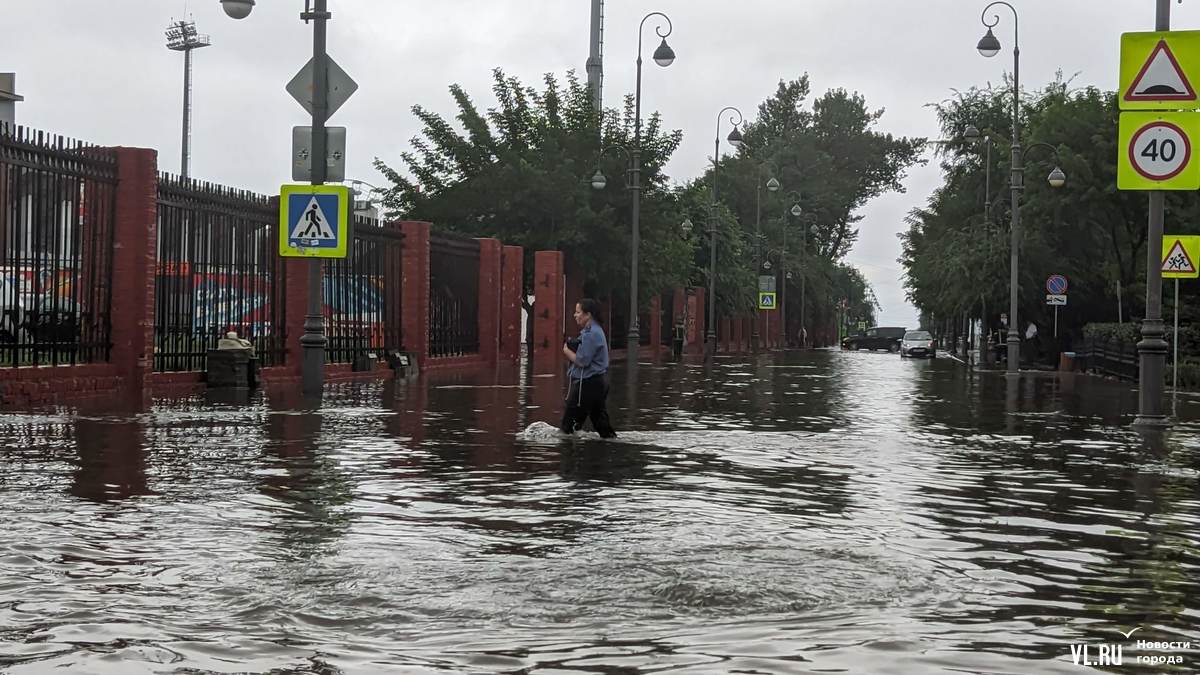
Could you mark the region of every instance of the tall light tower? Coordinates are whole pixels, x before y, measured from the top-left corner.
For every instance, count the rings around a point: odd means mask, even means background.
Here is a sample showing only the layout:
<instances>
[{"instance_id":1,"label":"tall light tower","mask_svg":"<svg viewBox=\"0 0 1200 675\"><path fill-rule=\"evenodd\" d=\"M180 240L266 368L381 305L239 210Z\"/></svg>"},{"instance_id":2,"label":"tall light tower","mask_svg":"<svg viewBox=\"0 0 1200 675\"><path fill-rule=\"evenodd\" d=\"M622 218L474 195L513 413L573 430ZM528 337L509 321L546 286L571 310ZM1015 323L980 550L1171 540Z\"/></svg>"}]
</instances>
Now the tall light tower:
<instances>
[{"instance_id":1,"label":"tall light tower","mask_svg":"<svg viewBox=\"0 0 1200 675\"><path fill-rule=\"evenodd\" d=\"M172 21L166 32L168 50L184 52L184 84L183 107L181 176L186 179L189 175L191 96L191 54L194 49L210 46L210 36L198 34L194 21Z\"/></svg>"},{"instance_id":2,"label":"tall light tower","mask_svg":"<svg viewBox=\"0 0 1200 675\"><path fill-rule=\"evenodd\" d=\"M603 61L604 0L592 0L589 57L586 64L588 87L591 94L594 107L598 114L602 111Z\"/></svg>"}]
</instances>

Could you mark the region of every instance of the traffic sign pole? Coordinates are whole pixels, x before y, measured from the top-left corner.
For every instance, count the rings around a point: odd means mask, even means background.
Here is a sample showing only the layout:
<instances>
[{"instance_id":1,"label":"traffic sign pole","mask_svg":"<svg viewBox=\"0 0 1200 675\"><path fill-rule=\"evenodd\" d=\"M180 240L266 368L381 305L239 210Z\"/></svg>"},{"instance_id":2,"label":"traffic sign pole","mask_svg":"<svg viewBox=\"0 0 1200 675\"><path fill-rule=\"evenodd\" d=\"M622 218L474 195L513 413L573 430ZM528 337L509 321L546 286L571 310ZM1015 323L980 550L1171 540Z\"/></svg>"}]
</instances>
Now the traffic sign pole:
<instances>
[{"instance_id":1,"label":"traffic sign pole","mask_svg":"<svg viewBox=\"0 0 1200 675\"><path fill-rule=\"evenodd\" d=\"M1168 424L1163 404L1164 374L1167 344L1164 339L1164 328L1162 318L1162 292L1161 251L1156 251L1153 242L1162 241L1165 216L1165 193L1159 190L1150 192L1148 199L1149 213L1148 219L1146 305L1146 316L1141 329L1142 340L1137 345L1139 356L1139 413L1134 422L1135 426L1164 426ZM1171 0L1156 0L1156 31L1170 31Z\"/></svg>"},{"instance_id":2,"label":"traffic sign pole","mask_svg":"<svg viewBox=\"0 0 1200 675\"><path fill-rule=\"evenodd\" d=\"M328 116L327 65L327 22L331 16L327 9L327 0L314 0L312 11L303 13L301 19L313 21L313 101L311 121L312 130L311 185L323 185L326 179L327 151L326 121ZM323 259L315 258L309 261L307 291L307 309L303 325L304 332L300 339L303 357L302 368L302 390L305 395L318 396L322 393L327 340L325 333L322 288Z\"/></svg>"},{"instance_id":3,"label":"traffic sign pole","mask_svg":"<svg viewBox=\"0 0 1200 675\"><path fill-rule=\"evenodd\" d=\"M1173 393L1172 400L1174 413L1176 405L1178 373L1178 355L1179 333L1179 279L1174 279L1174 319L1173 342Z\"/></svg>"}]
</instances>

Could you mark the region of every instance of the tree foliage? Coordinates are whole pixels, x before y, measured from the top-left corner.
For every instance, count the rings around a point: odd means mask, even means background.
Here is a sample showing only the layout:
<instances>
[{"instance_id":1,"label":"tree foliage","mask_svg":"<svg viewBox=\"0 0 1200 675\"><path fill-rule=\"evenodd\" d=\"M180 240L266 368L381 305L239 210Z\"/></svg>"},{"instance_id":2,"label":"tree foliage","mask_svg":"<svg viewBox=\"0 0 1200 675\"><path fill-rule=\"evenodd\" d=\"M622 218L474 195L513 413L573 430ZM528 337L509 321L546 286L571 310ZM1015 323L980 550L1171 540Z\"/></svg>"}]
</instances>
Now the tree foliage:
<instances>
[{"instance_id":1,"label":"tree foliage","mask_svg":"<svg viewBox=\"0 0 1200 675\"><path fill-rule=\"evenodd\" d=\"M449 88L458 110L456 124L418 104L412 110L423 124L422 135L412 140L413 150L401 154L403 172L376 158L375 166L394 184L383 200L389 216L431 221L434 226L473 236L491 236L532 251L559 249L578 262L593 283L603 289L628 288L631 239L629 191L625 190L627 159L621 152L599 153L610 146L633 147L633 104L628 97L622 110L607 110L601 127L587 90L571 72L564 86L547 74L540 92L496 69L492 88L499 105L482 114L467 93L456 84ZM681 131L663 131L659 115L650 115L642 129L641 284L643 297L682 283L688 275L690 254L678 232L678 196L670 189L662 168L681 142ZM590 180L598 165L609 180L605 190L593 190ZM527 289L533 264L526 262Z\"/></svg>"},{"instance_id":2,"label":"tree foliage","mask_svg":"<svg viewBox=\"0 0 1200 675\"><path fill-rule=\"evenodd\" d=\"M1146 198L1142 193L1116 190L1118 105L1115 94L1092 87L1074 88L1060 78L1040 91L1025 94L1022 103L1022 145L1026 148L1025 177L1020 210L1019 321L1022 326L1031 321L1042 327L1038 334L1045 340L1052 334L1053 308L1045 306L1045 279L1056 272L1070 279L1069 307L1059 315L1059 330L1077 335L1084 323L1117 320L1116 286L1119 280L1126 320L1144 312L1144 277L1146 261ZM946 142L940 154L944 180L925 206L910 213L901 256L909 299L927 316L985 316L990 326L998 326L998 314L1008 311L1009 248L1011 211L1008 184L1011 141L1011 87L971 89L935 106ZM1169 193L1167 232L1182 233L1198 230L1198 204L1193 194ZM967 125L974 125L994 138L990 169L991 194L985 196L986 145L961 138ZM1048 143L1056 148L1069 182L1057 191L1045 180L1057 158L1036 143ZM990 219L984 213L985 200L993 204Z\"/></svg>"},{"instance_id":3,"label":"tree foliage","mask_svg":"<svg viewBox=\"0 0 1200 675\"><path fill-rule=\"evenodd\" d=\"M753 309L762 258L771 257L778 273L794 273L786 292L789 307L798 309L800 277L806 280L811 321L831 321L838 301L848 299L855 316L873 320L877 304L864 276L841 262L858 235L859 209L870 199L889 190L900 190L905 171L916 162L923 140L892 137L875 129L883 112L869 109L862 95L835 88L810 103L808 76L780 83L778 91L759 106L758 117L745 126L746 148L720 160L719 205L712 205L712 170L697 178L672 184L662 169L680 144L681 132L664 130L658 113L648 117L642 131L641 299L682 284L708 286L710 271L708 228L714 222L717 233L716 295L721 315ZM621 294L628 288L631 239L630 196L625 187L627 159L621 152L600 149L634 145L634 114L632 97L598 117L586 89L571 72L563 84L548 74L538 90L496 70L492 90L498 105L483 112L458 84L449 88L458 112L452 120L418 105L412 110L424 126L397 168L377 158L375 165L393 185L383 200L389 216L430 221L437 227L473 236L492 236L532 251L558 249L580 263L593 287ZM762 228L756 227L758 187L764 160L774 163L785 189L777 195L762 193ZM781 195L798 190L806 213L798 219L788 213L792 203ZM589 182L598 165L609 181L606 188L596 192ZM800 248L801 228L811 228L805 252ZM688 236L679 227L686 218L694 223ZM533 265L526 263L528 289Z\"/></svg>"}]
</instances>

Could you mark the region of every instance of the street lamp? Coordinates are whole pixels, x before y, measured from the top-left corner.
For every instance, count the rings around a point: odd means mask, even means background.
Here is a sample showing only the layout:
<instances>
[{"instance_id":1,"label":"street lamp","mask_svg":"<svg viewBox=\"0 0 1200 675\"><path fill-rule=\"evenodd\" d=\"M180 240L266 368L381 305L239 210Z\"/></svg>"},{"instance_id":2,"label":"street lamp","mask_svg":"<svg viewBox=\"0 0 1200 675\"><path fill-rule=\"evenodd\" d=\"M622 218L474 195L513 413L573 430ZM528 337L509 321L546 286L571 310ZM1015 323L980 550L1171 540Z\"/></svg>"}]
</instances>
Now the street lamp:
<instances>
[{"instance_id":1,"label":"street lamp","mask_svg":"<svg viewBox=\"0 0 1200 675\"><path fill-rule=\"evenodd\" d=\"M640 233L641 113L643 33L646 22L653 17L659 17L666 22L665 33L661 25L655 27L655 32L661 40L652 57L656 64L665 68L674 62L676 55L665 39L674 31L672 23L667 15L660 12L650 12L640 21L638 35L638 53L636 63L635 120L634 143L630 154L629 188L632 193L632 220L629 326L627 336L627 363L636 367L640 336L638 309L639 286L638 282ZM598 183L593 176L593 188ZM604 189L602 184L596 189Z\"/></svg>"},{"instance_id":2,"label":"street lamp","mask_svg":"<svg viewBox=\"0 0 1200 675\"><path fill-rule=\"evenodd\" d=\"M806 278L807 274L807 238L808 226L801 222L802 245L801 256L804 266L804 272L800 278L801 291L800 300L800 328L805 329ZM793 203L788 212L793 217L800 218L804 212L801 204L802 198L799 191L793 190L787 193L785 203L789 201ZM791 279L791 272L785 270L783 286L783 293L780 303L783 313L781 320L784 344L787 340L786 303L787 281ZM784 214L783 238L784 262L786 267L786 258L788 222L787 214ZM806 346L802 342L801 349Z\"/></svg>"},{"instance_id":3,"label":"street lamp","mask_svg":"<svg viewBox=\"0 0 1200 675\"><path fill-rule=\"evenodd\" d=\"M240 20L246 18L251 12L255 4L255 0L220 0L222 6L227 15L232 18Z\"/></svg>"},{"instance_id":4,"label":"street lamp","mask_svg":"<svg viewBox=\"0 0 1200 675\"><path fill-rule=\"evenodd\" d=\"M627 337L628 363L632 365L637 363L636 359L639 343L637 312L637 290L638 286L637 271L637 246L635 238L634 247L634 267L631 273L631 294L630 311L634 313L630 320ZM624 155L627 165L626 171L625 188L634 192L636 202L638 193L632 178L635 172L635 152L621 145L612 145L602 149L598 156L602 158L607 152L616 151ZM609 182L598 166L590 180L592 187L596 190L604 190ZM633 231L636 238L638 236L637 217L635 216ZM635 215L637 210L635 205Z\"/></svg>"},{"instance_id":5,"label":"street lamp","mask_svg":"<svg viewBox=\"0 0 1200 675\"><path fill-rule=\"evenodd\" d=\"M323 185L327 175L327 141L326 122L329 115L328 91L327 24L331 17L328 7L328 0L305 0L305 10L299 17L306 22L313 22L312 150L310 159L311 185ZM327 341L325 333L322 287L323 262L321 258L312 258L309 262L307 282L307 305L303 325L303 334L299 339L302 350L302 390L305 395L316 396L322 394ZM225 13L233 19L245 19L255 6L255 0L220 0Z\"/></svg>"},{"instance_id":6,"label":"street lamp","mask_svg":"<svg viewBox=\"0 0 1200 675\"><path fill-rule=\"evenodd\" d=\"M992 30L1000 21L1000 14L994 14L989 18L988 13L992 8L1001 5L1011 9L1014 19L1014 41L1013 102L1012 117L1013 131L1011 153L1010 178L1011 204L1009 321L1007 333L1007 372L1010 376L1019 374L1020 336L1017 317L1018 297L1018 247L1020 228L1020 194L1023 189L1023 161L1025 153L1020 144L1020 84L1019 18L1015 7L1003 0L995 0L986 6L981 14L981 21L988 30L976 47L984 57L993 57L1001 51L1001 45ZM1057 165L1048 178L1052 187L1060 187L1065 184L1066 176ZM1052 148L1057 156L1057 149L1045 144L1037 144Z\"/></svg>"},{"instance_id":7,"label":"street lamp","mask_svg":"<svg viewBox=\"0 0 1200 675\"><path fill-rule=\"evenodd\" d=\"M727 138L730 145L736 149L742 146L743 138L738 128L743 120L742 113L735 107L727 106L718 113L716 124L716 132L714 140L713 173L711 192L712 200L710 210L710 256L708 326L706 333L707 356L711 357L716 351L716 315L715 302L716 256L716 218L720 148L720 128L723 115L727 112L731 113L729 121L733 127Z\"/></svg>"},{"instance_id":8,"label":"street lamp","mask_svg":"<svg viewBox=\"0 0 1200 675\"><path fill-rule=\"evenodd\" d=\"M769 192L777 192L780 188L780 183L775 176L780 173L777 165L769 160L765 160L759 164L756 174L756 205L755 238L755 282L757 286L760 273L757 268L762 255L761 250L762 237L761 232L761 226L763 175L765 169L771 170L771 175L765 185ZM762 314L761 310L756 309L752 328L751 344L756 352L760 347L759 320Z\"/></svg>"}]
</instances>

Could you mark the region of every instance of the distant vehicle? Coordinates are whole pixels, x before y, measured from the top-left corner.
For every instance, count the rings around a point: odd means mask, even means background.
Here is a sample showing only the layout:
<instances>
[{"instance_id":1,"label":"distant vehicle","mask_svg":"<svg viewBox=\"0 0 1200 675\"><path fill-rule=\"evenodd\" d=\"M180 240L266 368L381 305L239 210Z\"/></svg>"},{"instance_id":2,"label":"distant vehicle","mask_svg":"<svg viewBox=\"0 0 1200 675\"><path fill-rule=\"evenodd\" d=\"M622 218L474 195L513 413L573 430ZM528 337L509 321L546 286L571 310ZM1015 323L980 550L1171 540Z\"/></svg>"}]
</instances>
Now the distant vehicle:
<instances>
[{"instance_id":1,"label":"distant vehicle","mask_svg":"<svg viewBox=\"0 0 1200 675\"><path fill-rule=\"evenodd\" d=\"M842 348L849 350L858 350L862 349L875 350L883 349L892 352L899 352L906 329L902 327L874 327L861 334L848 336L842 340Z\"/></svg>"},{"instance_id":2,"label":"distant vehicle","mask_svg":"<svg viewBox=\"0 0 1200 675\"><path fill-rule=\"evenodd\" d=\"M908 357L922 357L935 358L936 354L935 343L931 334L927 331L909 331L904 334L899 355L903 358Z\"/></svg>"}]
</instances>

